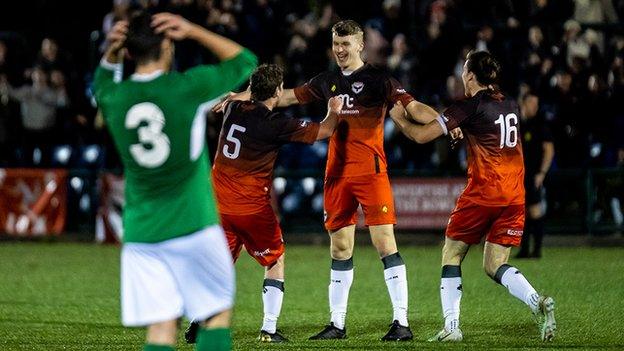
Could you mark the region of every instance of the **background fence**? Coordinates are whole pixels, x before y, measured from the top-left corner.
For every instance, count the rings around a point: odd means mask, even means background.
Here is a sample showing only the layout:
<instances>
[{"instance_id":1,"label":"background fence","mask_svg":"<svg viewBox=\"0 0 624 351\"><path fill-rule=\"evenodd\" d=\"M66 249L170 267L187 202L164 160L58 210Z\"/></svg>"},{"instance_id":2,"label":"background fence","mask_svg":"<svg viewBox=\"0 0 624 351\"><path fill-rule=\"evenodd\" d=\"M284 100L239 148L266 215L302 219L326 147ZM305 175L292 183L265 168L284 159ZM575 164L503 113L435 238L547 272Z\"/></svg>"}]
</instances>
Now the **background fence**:
<instances>
[{"instance_id":1,"label":"background fence","mask_svg":"<svg viewBox=\"0 0 624 351\"><path fill-rule=\"evenodd\" d=\"M123 198L120 178L112 173L94 169L47 170L43 169L3 169L0 186L3 202L0 206L0 225L4 236L34 236L58 233L60 215L64 217L61 233L71 234L85 240L93 240L99 213L99 231L119 227ZM546 230L550 234L585 235L602 236L620 232L622 228L622 206L624 198L624 168L613 169L553 170L545 181ZM398 218L397 231L415 235L434 232L442 232L457 197L466 182L464 177L433 172L390 172ZM287 233L301 235L323 232L323 176L320 170L308 171L277 171L274 182L273 197L274 203L280 214L282 225ZM56 186L51 193L50 179L55 179Z\"/></svg>"}]
</instances>

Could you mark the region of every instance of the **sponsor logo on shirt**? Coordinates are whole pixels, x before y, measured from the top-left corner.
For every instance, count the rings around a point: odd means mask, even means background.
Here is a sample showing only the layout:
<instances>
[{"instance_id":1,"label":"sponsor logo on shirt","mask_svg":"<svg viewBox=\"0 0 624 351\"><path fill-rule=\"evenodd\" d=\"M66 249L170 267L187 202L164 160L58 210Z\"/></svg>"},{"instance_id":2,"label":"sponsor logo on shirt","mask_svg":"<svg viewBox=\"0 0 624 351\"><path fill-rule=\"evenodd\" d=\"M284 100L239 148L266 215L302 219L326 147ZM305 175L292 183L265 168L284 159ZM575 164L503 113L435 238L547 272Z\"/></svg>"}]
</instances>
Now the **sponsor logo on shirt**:
<instances>
[{"instance_id":1,"label":"sponsor logo on shirt","mask_svg":"<svg viewBox=\"0 0 624 351\"><path fill-rule=\"evenodd\" d=\"M354 98L349 95L350 94L341 94L337 96L343 101L343 106L347 108L340 111L340 114L355 115L360 113L361 112L357 109L353 109L354 105Z\"/></svg>"},{"instance_id":2,"label":"sponsor logo on shirt","mask_svg":"<svg viewBox=\"0 0 624 351\"><path fill-rule=\"evenodd\" d=\"M330 90L333 92L337 91L335 90L337 89L335 84L332 85Z\"/></svg>"},{"instance_id":3,"label":"sponsor logo on shirt","mask_svg":"<svg viewBox=\"0 0 624 351\"><path fill-rule=\"evenodd\" d=\"M362 91L364 87L364 83L362 82L354 82L351 87L352 87L352 91L356 94L358 94Z\"/></svg>"},{"instance_id":4,"label":"sponsor logo on shirt","mask_svg":"<svg viewBox=\"0 0 624 351\"><path fill-rule=\"evenodd\" d=\"M396 93L404 94L407 92L405 91L407 90L400 88L396 90L398 92Z\"/></svg>"}]
</instances>

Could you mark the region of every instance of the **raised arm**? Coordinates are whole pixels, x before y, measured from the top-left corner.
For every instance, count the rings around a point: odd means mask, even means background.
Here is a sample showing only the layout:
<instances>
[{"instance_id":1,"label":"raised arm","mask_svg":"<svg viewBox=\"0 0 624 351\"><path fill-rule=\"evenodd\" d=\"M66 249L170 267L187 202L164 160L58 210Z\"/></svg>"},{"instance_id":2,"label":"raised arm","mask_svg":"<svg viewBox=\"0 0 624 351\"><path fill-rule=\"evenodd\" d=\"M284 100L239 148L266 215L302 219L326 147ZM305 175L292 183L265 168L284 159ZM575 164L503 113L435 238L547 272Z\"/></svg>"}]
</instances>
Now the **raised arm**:
<instances>
[{"instance_id":1,"label":"raised arm","mask_svg":"<svg viewBox=\"0 0 624 351\"><path fill-rule=\"evenodd\" d=\"M123 58L122 51L125 42L126 36L128 29L128 21L117 21L109 32L107 38L108 45L106 50L104 56L105 61L111 64L116 64L121 63Z\"/></svg>"},{"instance_id":2,"label":"raised arm","mask_svg":"<svg viewBox=\"0 0 624 351\"><path fill-rule=\"evenodd\" d=\"M445 129L437 117L426 124L420 125L413 123L408 117L405 109L400 103L396 103L390 112L390 116L402 132L406 136L417 143L422 144L429 142L447 133Z\"/></svg>"},{"instance_id":3,"label":"raised arm","mask_svg":"<svg viewBox=\"0 0 624 351\"><path fill-rule=\"evenodd\" d=\"M156 33L164 33L169 38L177 41L185 39L189 39L194 40L209 50L221 61L227 60L236 56L242 52L244 48L237 43L220 35L213 33L198 25L192 23L180 16L169 13L158 13L153 16L152 25L155 29Z\"/></svg>"},{"instance_id":4,"label":"raised arm","mask_svg":"<svg viewBox=\"0 0 624 351\"><path fill-rule=\"evenodd\" d=\"M339 115L343 105L343 100L337 97L333 97L328 100L328 109L327 114L325 118L320 124L319 131L316 140L321 140L330 137L333 133L337 124Z\"/></svg>"},{"instance_id":5,"label":"raised arm","mask_svg":"<svg viewBox=\"0 0 624 351\"><path fill-rule=\"evenodd\" d=\"M96 70L94 76L93 85L93 89L96 100L99 100L104 91L115 83L115 71L122 71L123 50L128 29L128 21L118 21L109 32L106 39L108 44L104 55L100 64Z\"/></svg>"}]
</instances>

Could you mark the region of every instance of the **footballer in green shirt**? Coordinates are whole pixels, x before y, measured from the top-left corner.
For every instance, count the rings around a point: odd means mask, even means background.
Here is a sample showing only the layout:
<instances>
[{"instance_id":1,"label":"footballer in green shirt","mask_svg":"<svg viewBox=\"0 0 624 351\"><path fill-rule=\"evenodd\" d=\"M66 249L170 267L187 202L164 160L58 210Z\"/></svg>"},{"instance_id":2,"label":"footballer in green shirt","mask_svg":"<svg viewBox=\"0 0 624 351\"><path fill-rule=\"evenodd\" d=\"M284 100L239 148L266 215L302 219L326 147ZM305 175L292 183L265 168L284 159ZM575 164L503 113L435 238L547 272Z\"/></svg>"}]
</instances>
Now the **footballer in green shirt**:
<instances>
[{"instance_id":1,"label":"footballer in green shirt","mask_svg":"<svg viewBox=\"0 0 624 351\"><path fill-rule=\"evenodd\" d=\"M95 73L94 84L95 96L124 165L126 203L123 216L124 234L121 258L121 287L122 321L125 326L148 326L145 350L173 350L177 339L177 320L184 315L192 320L203 321L197 337L197 350L224 350L230 348L229 319L234 296L234 272L228 247L220 226L209 175L209 164L205 143L205 113L211 103L247 80L257 63L256 56L236 43L189 22L180 16L167 13L152 14L142 11L131 15L129 21L118 21L109 34L107 51ZM174 54L174 40L192 39L209 50L220 60L220 64L198 66L182 73L171 71ZM136 63L135 73L128 79L119 81L114 78L120 70L124 53Z\"/></svg>"}]
</instances>

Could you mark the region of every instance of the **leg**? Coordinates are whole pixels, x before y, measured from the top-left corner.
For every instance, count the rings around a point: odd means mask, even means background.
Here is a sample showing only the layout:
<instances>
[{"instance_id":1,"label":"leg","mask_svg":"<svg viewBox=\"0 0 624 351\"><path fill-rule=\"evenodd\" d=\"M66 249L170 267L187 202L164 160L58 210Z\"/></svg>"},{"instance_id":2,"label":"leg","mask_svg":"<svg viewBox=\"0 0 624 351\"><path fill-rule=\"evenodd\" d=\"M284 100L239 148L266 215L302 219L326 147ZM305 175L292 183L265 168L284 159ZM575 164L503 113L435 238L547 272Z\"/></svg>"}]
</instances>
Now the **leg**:
<instances>
[{"instance_id":1,"label":"leg","mask_svg":"<svg viewBox=\"0 0 624 351\"><path fill-rule=\"evenodd\" d=\"M331 322L337 328L345 330L345 323L348 301L349 292L353 281L353 262L352 258L354 243L355 225L351 225L329 233L331 242L330 250L331 250L332 263L329 290L329 297L331 317Z\"/></svg>"},{"instance_id":2,"label":"leg","mask_svg":"<svg viewBox=\"0 0 624 351\"><path fill-rule=\"evenodd\" d=\"M172 351L176 342L177 322L183 309L183 298L177 286L175 275L161 256L163 253L159 246L153 244L133 243L128 243L123 246L121 256L121 294L122 322L126 327L147 326L145 350L152 351Z\"/></svg>"},{"instance_id":3,"label":"leg","mask_svg":"<svg viewBox=\"0 0 624 351\"><path fill-rule=\"evenodd\" d=\"M177 319L152 324L148 326L146 336L146 343L144 347L144 351L173 351L177 340L177 328L178 323Z\"/></svg>"},{"instance_id":4,"label":"leg","mask_svg":"<svg viewBox=\"0 0 624 351\"><path fill-rule=\"evenodd\" d=\"M352 192L351 185L348 178L339 178L327 177L324 186L325 227L328 231L330 238L330 252L332 260L329 285L328 290L331 319L330 324L317 334L312 336L309 340L332 339L342 339L346 337L345 323L349 293L353 280L353 263L352 259L357 211L358 204Z\"/></svg>"},{"instance_id":5,"label":"leg","mask_svg":"<svg viewBox=\"0 0 624 351\"><path fill-rule=\"evenodd\" d=\"M334 339L342 339L346 337L346 331L345 324L349 293L353 280L353 263L352 256L354 243L355 225L349 225L338 230L334 231L329 230L331 244L330 249L332 260L329 289L329 300L331 317L330 324L317 334L309 338L311 340Z\"/></svg>"},{"instance_id":6,"label":"leg","mask_svg":"<svg viewBox=\"0 0 624 351\"><path fill-rule=\"evenodd\" d=\"M489 208L475 204L460 197L455 209L451 215L446 231L446 238L442 253L442 268L440 286L440 298L445 327L428 341L455 342L463 340L463 335L459 325L461 297L463 292L462 287L461 264L471 245L479 243L489 224L491 212Z\"/></svg>"},{"instance_id":7,"label":"leg","mask_svg":"<svg viewBox=\"0 0 624 351\"><path fill-rule=\"evenodd\" d=\"M405 327L409 327L408 316L408 291L406 267L402 258L397 249L392 223L391 224L375 225L369 227L372 242L382 260L384 267L384 277L393 308L393 323ZM397 340L408 340L412 338L412 331L405 330L405 334ZM382 340L395 340L398 338L391 338L392 335L397 333L389 333Z\"/></svg>"},{"instance_id":8,"label":"leg","mask_svg":"<svg viewBox=\"0 0 624 351\"><path fill-rule=\"evenodd\" d=\"M445 325L445 329L450 332L459 327L460 307L462 292L461 264L471 246L461 241L451 239L446 237L442 253L442 273L440 291L440 295Z\"/></svg>"},{"instance_id":9,"label":"leg","mask_svg":"<svg viewBox=\"0 0 624 351\"><path fill-rule=\"evenodd\" d=\"M533 230L532 235L534 239L534 243L533 250L530 254L531 257L535 257L537 258L541 257L541 249L543 240L544 230L544 222L543 218L544 214L543 212L541 202L530 206L528 210L529 214L530 221L532 224L532 228Z\"/></svg>"},{"instance_id":10,"label":"leg","mask_svg":"<svg viewBox=\"0 0 624 351\"><path fill-rule=\"evenodd\" d=\"M282 254L272 265L265 267L265 272L263 284L263 291L262 295L264 316L263 319L263 324L261 328L261 341L274 342L287 341L281 335L277 336L277 321L281 311L284 293L284 255Z\"/></svg>"},{"instance_id":11,"label":"leg","mask_svg":"<svg viewBox=\"0 0 624 351\"><path fill-rule=\"evenodd\" d=\"M510 247L486 241L484 248L483 264L486 274L498 283L506 287L512 295L518 298L530 307L533 312L538 311L538 302L539 296L536 291L521 273L519 270L512 266L507 264L511 248Z\"/></svg>"},{"instance_id":12,"label":"leg","mask_svg":"<svg viewBox=\"0 0 624 351\"><path fill-rule=\"evenodd\" d=\"M231 309L233 305L235 292L235 276L232 260L225 235L220 226L214 225L186 236L174 240L161 245L163 251L163 257L174 274L178 287L183 299L185 316L190 320L199 322L196 334L196 349L201 351L210 350L218 351L231 349L230 326Z\"/></svg>"},{"instance_id":13,"label":"leg","mask_svg":"<svg viewBox=\"0 0 624 351\"><path fill-rule=\"evenodd\" d=\"M515 258L529 258L531 250L531 237L534 232L534 224L530 217L525 224L521 245L520 249Z\"/></svg>"},{"instance_id":14,"label":"leg","mask_svg":"<svg viewBox=\"0 0 624 351\"><path fill-rule=\"evenodd\" d=\"M230 322L231 320L231 310L227 309L199 323L200 327L197 334L197 338L196 351L207 351L212 350L225 351L231 349Z\"/></svg>"},{"instance_id":15,"label":"leg","mask_svg":"<svg viewBox=\"0 0 624 351\"><path fill-rule=\"evenodd\" d=\"M520 271L516 268L506 263L510 252L510 248L490 242L486 242L484 252L484 266L486 273L498 283L506 287L511 294L526 304L541 323L541 339L544 341L551 341L554 337L556 328L556 324L554 316L554 300L550 297L544 296L540 296Z\"/></svg>"},{"instance_id":16,"label":"leg","mask_svg":"<svg viewBox=\"0 0 624 351\"><path fill-rule=\"evenodd\" d=\"M284 336L277 332L277 322L281 311L284 293L284 252L285 248L281 229L277 218L271 206L268 202L259 213L247 215L230 216L229 224L233 227L240 241L245 247L250 256L265 268L265 273L262 288L263 312L263 323L260 330L259 340L263 342L282 342L287 340Z\"/></svg>"}]
</instances>

